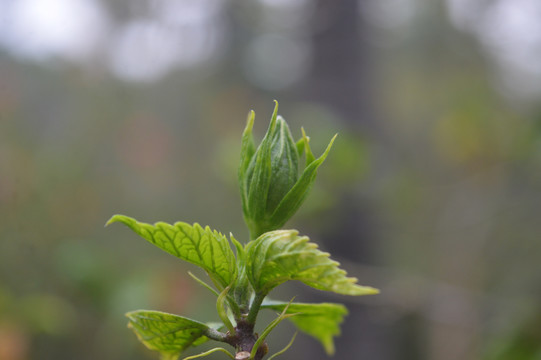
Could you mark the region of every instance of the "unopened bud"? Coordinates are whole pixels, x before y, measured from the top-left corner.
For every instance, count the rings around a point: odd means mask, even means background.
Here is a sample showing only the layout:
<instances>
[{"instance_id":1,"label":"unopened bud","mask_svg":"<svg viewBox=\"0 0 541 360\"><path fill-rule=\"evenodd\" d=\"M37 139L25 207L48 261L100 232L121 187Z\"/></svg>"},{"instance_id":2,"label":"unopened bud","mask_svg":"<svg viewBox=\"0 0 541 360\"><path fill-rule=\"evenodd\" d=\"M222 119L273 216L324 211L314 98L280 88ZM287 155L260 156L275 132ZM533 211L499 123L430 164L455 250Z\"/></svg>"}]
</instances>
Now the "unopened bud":
<instances>
[{"instance_id":1,"label":"unopened bud","mask_svg":"<svg viewBox=\"0 0 541 360\"><path fill-rule=\"evenodd\" d=\"M247 125L242 136L241 162L239 170L239 179L244 216L253 239L266 232L278 229L286 223L302 204L315 178L317 170L326 157L335 138L333 138L321 158L315 159L308 144L308 140L303 130L303 137L296 144L293 140L288 125L282 117L277 115L278 104L277 101L266 135L257 149L253 143L252 131L255 115L253 111L249 113ZM299 175L299 157L304 151L306 155L305 167Z\"/></svg>"}]
</instances>

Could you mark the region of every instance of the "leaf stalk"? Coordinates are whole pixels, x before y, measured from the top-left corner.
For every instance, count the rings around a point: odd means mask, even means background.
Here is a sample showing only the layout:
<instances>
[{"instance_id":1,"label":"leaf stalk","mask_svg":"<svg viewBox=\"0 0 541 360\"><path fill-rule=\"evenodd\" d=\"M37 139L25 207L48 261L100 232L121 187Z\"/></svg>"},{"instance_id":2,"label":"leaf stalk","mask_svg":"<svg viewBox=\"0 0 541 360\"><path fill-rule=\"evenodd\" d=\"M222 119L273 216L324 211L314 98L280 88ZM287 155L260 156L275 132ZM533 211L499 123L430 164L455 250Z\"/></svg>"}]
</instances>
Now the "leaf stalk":
<instances>
[{"instance_id":1,"label":"leaf stalk","mask_svg":"<svg viewBox=\"0 0 541 360\"><path fill-rule=\"evenodd\" d=\"M250 324L255 324L256 319L260 309L262 303L267 294L268 293L265 293L257 292L253 300L246 321Z\"/></svg>"}]
</instances>

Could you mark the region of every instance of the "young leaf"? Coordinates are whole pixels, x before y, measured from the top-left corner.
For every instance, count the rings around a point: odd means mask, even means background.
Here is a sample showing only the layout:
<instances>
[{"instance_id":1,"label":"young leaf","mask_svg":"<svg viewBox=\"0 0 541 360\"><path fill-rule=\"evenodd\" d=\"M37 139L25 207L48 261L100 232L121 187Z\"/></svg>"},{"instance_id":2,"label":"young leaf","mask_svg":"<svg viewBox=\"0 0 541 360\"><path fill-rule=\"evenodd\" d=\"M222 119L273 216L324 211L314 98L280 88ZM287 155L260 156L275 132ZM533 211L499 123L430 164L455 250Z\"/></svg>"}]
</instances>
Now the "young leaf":
<instances>
[{"instance_id":1,"label":"young leaf","mask_svg":"<svg viewBox=\"0 0 541 360\"><path fill-rule=\"evenodd\" d=\"M235 246L237 251L237 276L232 288L231 293L234 300L238 306L241 312L247 312L248 308L253 292L246 274L246 253L244 248L231 234L230 236L231 240Z\"/></svg>"},{"instance_id":2,"label":"young leaf","mask_svg":"<svg viewBox=\"0 0 541 360\"><path fill-rule=\"evenodd\" d=\"M345 306L340 304L328 303L311 304L305 303L291 303L287 309L286 313L296 313L297 315L289 319L299 330L304 332L320 341L328 355L334 355L334 344L333 337L340 335L340 325L348 312ZM281 312L287 307L288 303L266 300L261 307L263 309L271 309Z\"/></svg>"},{"instance_id":3,"label":"young leaf","mask_svg":"<svg viewBox=\"0 0 541 360\"><path fill-rule=\"evenodd\" d=\"M140 222L132 218L121 215L115 215L106 223L120 222L128 226L136 233L161 249L181 259L199 266L206 270L212 280L220 285L222 289L232 283L236 275L236 263L235 256L226 237L217 231L212 231L209 227L203 228L198 224L190 225L183 222L177 222L172 225L162 222L158 222L153 225Z\"/></svg>"},{"instance_id":4,"label":"young leaf","mask_svg":"<svg viewBox=\"0 0 541 360\"><path fill-rule=\"evenodd\" d=\"M310 242L307 236L297 237L298 232L294 230L278 230L266 233L247 245L247 272L249 280L257 293L266 294L275 287L288 280L297 280L317 289L348 295L362 295L377 294L379 290L369 287L361 286L356 283L358 279L346 277L346 272L338 267L339 263L330 259L328 253L318 250L317 244Z\"/></svg>"},{"instance_id":5,"label":"young leaf","mask_svg":"<svg viewBox=\"0 0 541 360\"><path fill-rule=\"evenodd\" d=\"M126 315L129 319L128 327L132 328L139 339L147 348L158 351L162 354L162 358L171 359L175 359L183 351L195 343L200 344L206 340L205 334L210 327L202 323L186 318L162 312L141 310L128 313Z\"/></svg>"}]
</instances>

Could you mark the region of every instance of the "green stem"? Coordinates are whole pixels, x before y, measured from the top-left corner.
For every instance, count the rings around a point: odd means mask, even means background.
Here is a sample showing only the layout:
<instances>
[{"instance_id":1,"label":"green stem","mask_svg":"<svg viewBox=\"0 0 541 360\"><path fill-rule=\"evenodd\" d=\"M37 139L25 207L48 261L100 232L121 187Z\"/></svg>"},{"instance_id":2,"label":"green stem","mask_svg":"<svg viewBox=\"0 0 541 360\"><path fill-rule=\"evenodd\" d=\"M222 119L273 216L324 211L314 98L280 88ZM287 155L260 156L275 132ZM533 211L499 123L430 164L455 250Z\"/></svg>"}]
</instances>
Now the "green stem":
<instances>
[{"instance_id":1,"label":"green stem","mask_svg":"<svg viewBox=\"0 0 541 360\"><path fill-rule=\"evenodd\" d=\"M212 349L197 355L187 357L182 360L191 360L209 355L217 351L220 351L226 353L231 359L235 360L235 357L225 349L223 348L221 348L217 347L219 348L214 348Z\"/></svg>"},{"instance_id":2,"label":"green stem","mask_svg":"<svg viewBox=\"0 0 541 360\"><path fill-rule=\"evenodd\" d=\"M250 324L255 324L256 319L262 303L265 297L266 297L266 293L256 293L254 300L252 302L249 313L246 320Z\"/></svg>"},{"instance_id":3,"label":"green stem","mask_svg":"<svg viewBox=\"0 0 541 360\"><path fill-rule=\"evenodd\" d=\"M228 337L226 334L212 328L209 328L205 330L204 335L210 339L213 340L227 343Z\"/></svg>"},{"instance_id":4,"label":"green stem","mask_svg":"<svg viewBox=\"0 0 541 360\"><path fill-rule=\"evenodd\" d=\"M295 316L297 314L286 314L289 304L284 309L278 318L274 319L264 330L260 336L257 339L252 348L249 360L255 359L257 353L260 345L264 342L265 339L268 335L280 322L289 317Z\"/></svg>"}]
</instances>

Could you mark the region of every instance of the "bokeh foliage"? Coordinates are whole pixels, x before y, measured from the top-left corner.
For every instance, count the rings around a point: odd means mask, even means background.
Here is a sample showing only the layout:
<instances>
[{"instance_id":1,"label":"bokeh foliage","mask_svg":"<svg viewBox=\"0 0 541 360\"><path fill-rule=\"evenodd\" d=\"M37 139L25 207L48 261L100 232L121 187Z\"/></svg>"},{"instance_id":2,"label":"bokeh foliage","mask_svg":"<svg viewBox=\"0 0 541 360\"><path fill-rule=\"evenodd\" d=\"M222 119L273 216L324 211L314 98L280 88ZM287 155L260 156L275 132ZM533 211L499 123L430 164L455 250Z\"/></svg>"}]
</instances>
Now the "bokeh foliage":
<instances>
[{"instance_id":1,"label":"bokeh foliage","mask_svg":"<svg viewBox=\"0 0 541 360\"><path fill-rule=\"evenodd\" d=\"M281 112L293 128L309 127L315 154L321 153L336 129L342 129L333 148L333 161L327 161L310 198L296 220L314 240L334 254L338 252L349 273L382 289L382 295L359 304L348 303L351 327L364 330L344 333L336 344L337 358L350 358L351 351L369 350L379 359L518 359L531 360L539 358L540 271L541 111L537 97L520 97L521 91L504 86L495 75L491 52L486 52L476 37L453 26L444 1L416 1L415 15L406 22L377 25L365 8L343 0L334 8L310 1L295 26L277 22L282 8L263 1L251 6L223 1L223 15L229 23L226 50L209 63L193 68L177 69L152 82L134 83L116 78L97 61L87 60L89 67L54 58L42 62L25 59L0 48L0 360L47 359L150 359L125 329L124 312L134 308L154 308L210 321L214 303L206 303L199 286L185 276L178 263L117 228L102 229L109 216L120 211L141 219L208 223L245 239L236 180L240 134L249 108L268 115L274 98L281 102ZM275 34L311 45L307 73L289 87L267 86L250 78L246 57L249 39ZM145 8L120 2L104 1L116 22L144 15ZM348 24L349 16L335 22L333 15L349 8L355 16L355 30L331 43L335 23ZM311 340L299 340L291 356L310 355ZM306 291L299 301L323 300ZM348 62L350 49L357 49L354 63ZM286 343L290 335L269 340ZM347 235L337 232L346 225Z\"/></svg>"}]
</instances>

